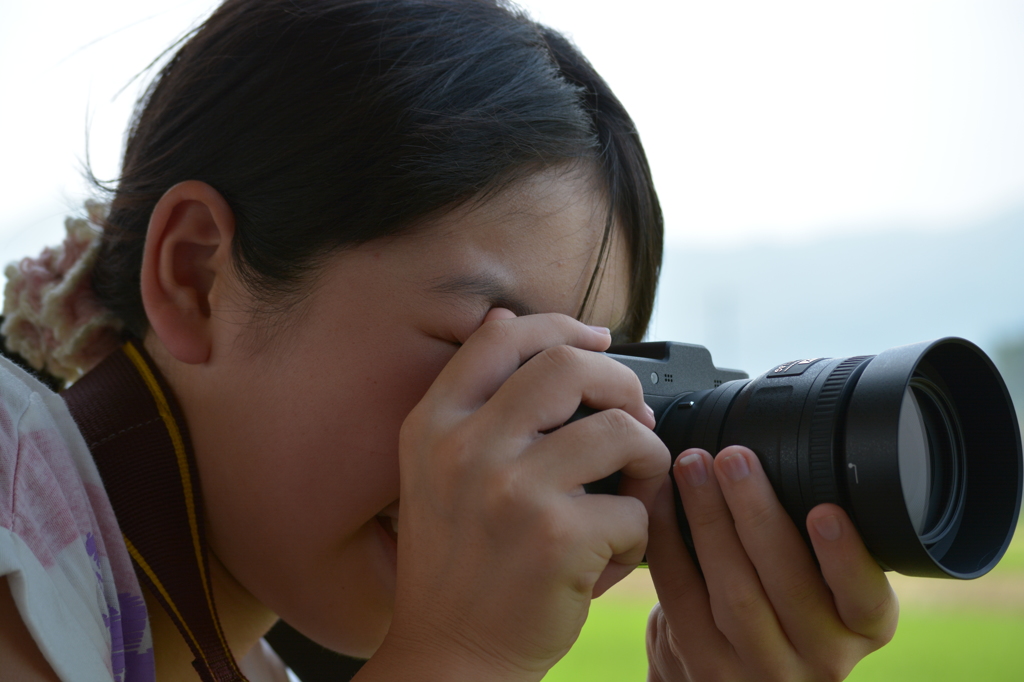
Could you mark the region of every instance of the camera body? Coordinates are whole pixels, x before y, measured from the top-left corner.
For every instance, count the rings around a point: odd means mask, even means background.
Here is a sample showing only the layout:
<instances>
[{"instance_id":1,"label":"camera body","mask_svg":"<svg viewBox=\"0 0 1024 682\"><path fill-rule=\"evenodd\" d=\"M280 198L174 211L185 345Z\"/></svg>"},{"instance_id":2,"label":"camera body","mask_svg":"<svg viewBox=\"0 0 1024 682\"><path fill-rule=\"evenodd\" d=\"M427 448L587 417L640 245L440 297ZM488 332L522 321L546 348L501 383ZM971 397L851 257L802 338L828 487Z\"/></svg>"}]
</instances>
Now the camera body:
<instances>
[{"instance_id":1,"label":"camera body","mask_svg":"<svg viewBox=\"0 0 1024 682\"><path fill-rule=\"evenodd\" d=\"M702 346L672 342L628 344L611 347L607 354L636 373L656 420L655 431L675 457L686 448L700 447L713 455L728 445L745 445L755 451L779 499L809 544L804 521L811 508L825 501L845 508L881 567L909 575L967 579L985 574L999 561L1010 541L1019 515L1024 476L1020 430L1009 393L990 359L970 341L952 337L889 349L877 355L796 360L776 366L751 381L745 372L715 367L709 351ZM585 486L590 493L615 493L618 478L612 477ZM686 518L676 496L679 527L692 556L696 557Z\"/></svg>"},{"instance_id":2,"label":"camera body","mask_svg":"<svg viewBox=\"0 0 1024 682\"><path fill-rule=\"evenodd\" d=\"M661 415L681 393L707 390L716 388L729 381L748 379L749 375L744 371L714 367L710 350L700 345L675 342L647 342L615 345L606 353L635 372L642 383L646 402L654 410L656 419L660 419Z\"/></svg>"}]
</instances>

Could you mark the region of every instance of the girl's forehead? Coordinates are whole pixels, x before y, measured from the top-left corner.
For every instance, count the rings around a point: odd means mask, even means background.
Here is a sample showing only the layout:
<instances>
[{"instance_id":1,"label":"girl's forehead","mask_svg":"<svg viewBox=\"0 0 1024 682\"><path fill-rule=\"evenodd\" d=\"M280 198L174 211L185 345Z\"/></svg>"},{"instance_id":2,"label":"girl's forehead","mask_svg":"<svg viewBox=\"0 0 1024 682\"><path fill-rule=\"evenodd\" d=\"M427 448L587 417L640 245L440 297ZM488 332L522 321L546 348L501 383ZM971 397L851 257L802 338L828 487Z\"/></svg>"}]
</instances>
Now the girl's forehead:
<instances>
[{"instance_id":1,"label":"girl's forehead","mask_svg":"<svg viewBox=\"0 0 1024 682\"><path fill-rule=\"evenodd\" d=\"M535 244L549 244L553 241L568 238L585 241L602 235L608 210L608 199L597 178L596 169L589 165L576 164L549 169L529 175L496 192L487 192L471 199L425 224L421 233L428 238L449 238L467 230L478 231L479 237L495 239L514 239L521 237Z\"/></svg>"},{"instance_id":2,"label":"girl's forehead","mask_svg":"<svg viewBox=\"0 0 1024 682\"><path fill-rule=\"evenodd\" d=\"M561 312L575 316L597 268L608 217L608 201L590 169L562 168L535 174L493 195L468 202L426 224L410 236L394 238L393 244L411 261L411 272L422 278L425 292L474 293L500 300L499 293L526 312ZM596 275L600 286L592 306L592 322L613 326L623 318L629 291L629 269L624 240L617 229L612 232L608 253Z\"/></svg>"}]
</instances>

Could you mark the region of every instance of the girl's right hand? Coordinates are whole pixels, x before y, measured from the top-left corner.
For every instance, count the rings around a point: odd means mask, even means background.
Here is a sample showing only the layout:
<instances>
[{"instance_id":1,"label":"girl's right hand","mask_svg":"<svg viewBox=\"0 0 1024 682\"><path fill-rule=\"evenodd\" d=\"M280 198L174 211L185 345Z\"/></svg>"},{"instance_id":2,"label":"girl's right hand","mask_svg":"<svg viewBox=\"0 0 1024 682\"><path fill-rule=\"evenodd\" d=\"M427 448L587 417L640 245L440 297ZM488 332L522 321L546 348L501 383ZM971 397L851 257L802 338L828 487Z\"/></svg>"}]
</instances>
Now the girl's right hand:
<instances>
[{"instance_id":1,"label":"girl's right hand","mask_svg":"<svg viewBox=\"0 0 1024 682\"><path fill-rule=\"evenodd\" d=\"M395 609L389 635L363 672L368 677L415 671L415 679L540 679L576 640L592 599L626 575L641 559L646 549L648 514L671 464L667 450L653 432L654 421L634 373L601 353L611 342L606 330L591 328L564 315L546 314L517 318L507 310L495 309L459 350L403 424L400 440L401 505ZM585 495L582 485L622 470L620 495ZM602 411L562 427L581 403Z\"/></svg>"}]
</instances>

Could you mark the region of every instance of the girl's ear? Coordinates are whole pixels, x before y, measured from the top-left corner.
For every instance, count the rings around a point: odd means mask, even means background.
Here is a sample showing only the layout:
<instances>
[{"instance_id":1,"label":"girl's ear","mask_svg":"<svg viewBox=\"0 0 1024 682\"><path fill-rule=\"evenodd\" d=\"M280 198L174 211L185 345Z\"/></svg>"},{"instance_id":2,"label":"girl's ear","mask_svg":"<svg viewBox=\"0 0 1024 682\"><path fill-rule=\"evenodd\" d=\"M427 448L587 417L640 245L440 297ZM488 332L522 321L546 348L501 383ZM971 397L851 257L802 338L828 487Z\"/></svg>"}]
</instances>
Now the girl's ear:
<instances>
[{"instance_id":1,"label":"girl's ear","mask_svg":"<svg viewBox=\"0 0 1024 682\"><path fill-rule=\"evenodd\" d=\"M224 307L231 293L233 276L231 248L235 225L233 211L220 193L204 182L189 180L178 184L169 189L156 204L148 227L141 272L141 292L144 308L153 332L173 357L184 363L199 364L209 359L218 318L210 313Z\"/></svg>"}]
</instances>

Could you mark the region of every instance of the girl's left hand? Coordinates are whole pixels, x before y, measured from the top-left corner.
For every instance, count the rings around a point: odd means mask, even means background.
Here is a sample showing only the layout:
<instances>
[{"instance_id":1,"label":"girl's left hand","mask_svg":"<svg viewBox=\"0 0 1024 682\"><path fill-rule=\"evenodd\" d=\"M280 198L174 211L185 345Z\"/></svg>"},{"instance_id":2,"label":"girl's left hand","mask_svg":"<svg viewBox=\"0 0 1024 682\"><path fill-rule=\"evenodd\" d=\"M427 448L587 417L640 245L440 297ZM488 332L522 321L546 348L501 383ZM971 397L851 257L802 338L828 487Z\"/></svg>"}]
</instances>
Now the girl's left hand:
<instances>
[{"instance_id":1,"label":"girl's left hand","mask_svg":"<svg viewBox=\"0 0 1024 682\"><path fill-rule=\"evenodd\" d=\"M795 525L778 501L755 454L745 447L726 447L715 459L702 450L689 450L681 454L673 468L704 575L700 575L685 548L677 527L670 483L666 480L652 515L647 556L661 603L651 613L648 626L649 681L659 682L710 680L841 680L860 659L892 639L898 616L898 602L881 568L869 554L847 515L837 505L821 504L808 513L807 526L821 568L816 563Z\"/></svg>"}]
</instances>

